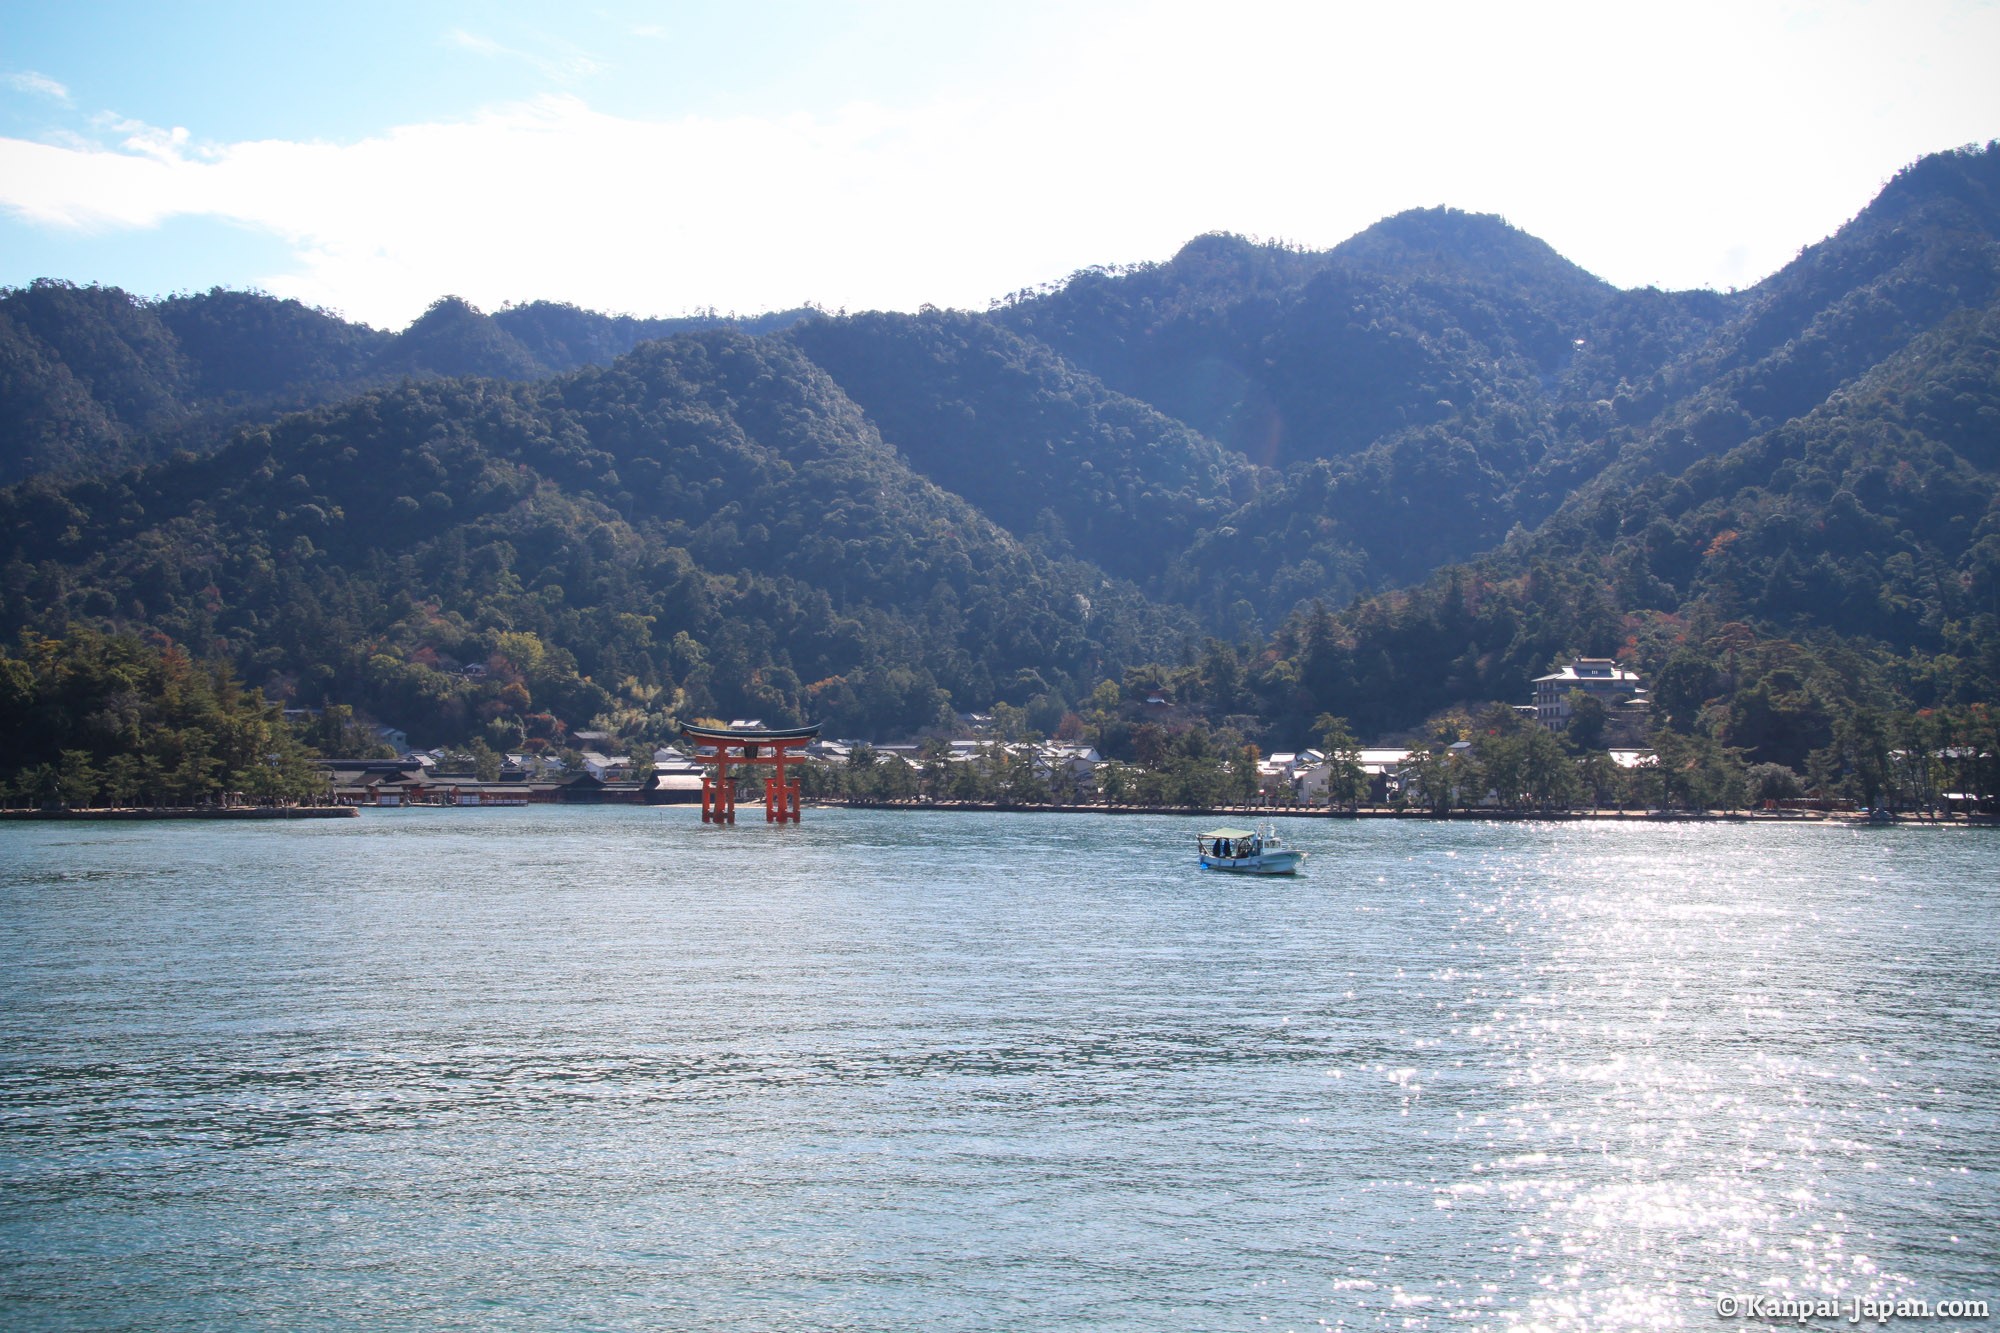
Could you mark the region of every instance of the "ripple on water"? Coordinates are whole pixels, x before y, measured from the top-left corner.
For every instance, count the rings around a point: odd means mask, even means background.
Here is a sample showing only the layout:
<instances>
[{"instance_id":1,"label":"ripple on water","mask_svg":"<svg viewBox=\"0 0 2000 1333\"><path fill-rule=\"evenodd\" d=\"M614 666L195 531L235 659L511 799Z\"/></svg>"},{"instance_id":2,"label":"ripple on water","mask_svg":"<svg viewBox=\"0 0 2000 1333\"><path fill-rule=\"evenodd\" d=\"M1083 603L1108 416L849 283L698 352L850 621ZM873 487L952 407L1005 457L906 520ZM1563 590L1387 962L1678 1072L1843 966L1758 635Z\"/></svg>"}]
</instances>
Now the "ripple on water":
<instances>
[{"instance_id":1,"label":"ripple on water","mask_svg":"<svg viewBox=\"0 0 2000 1333\"><path fill-rule=\"evenodd\" d=\"M683 810L388 811L319 826L10 828L0 842L1 1306L15 1323L166 1326L345 1324L874 1328L1161 1327L1711 1327L1717 1292L1988 1297L1995 1284L1995 843L1939 834L1730 827L1295 823L1288 832L1312 857L1297 881L1243 884L1188 869L1195 820L811 812L800 828L703 829Z\"/></svg>"}]
</instances>

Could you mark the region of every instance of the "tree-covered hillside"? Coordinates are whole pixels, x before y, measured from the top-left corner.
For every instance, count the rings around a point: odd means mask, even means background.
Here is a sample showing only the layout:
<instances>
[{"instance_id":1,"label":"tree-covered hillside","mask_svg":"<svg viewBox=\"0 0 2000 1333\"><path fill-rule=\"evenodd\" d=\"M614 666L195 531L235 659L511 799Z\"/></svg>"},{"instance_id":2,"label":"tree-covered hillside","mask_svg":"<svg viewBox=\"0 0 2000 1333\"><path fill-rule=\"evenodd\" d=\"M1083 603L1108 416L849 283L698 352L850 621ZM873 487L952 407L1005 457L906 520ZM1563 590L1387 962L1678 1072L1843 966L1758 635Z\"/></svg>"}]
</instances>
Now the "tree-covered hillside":
<instances>
[{"instance_id":1,"label":"tree-covered hillside","mask_svg":"<svg viewBox=\"0 0 2000 1333\"><path fill-rule=\"evenodd\" d=\"M1436 209L1398 215L1324 254L1203 236L1163 264L1093 271L979 314L780 316L728 335L538 303L485 314L449 297L397 336L268 298L222 292L143 303L114 290L45 283L0 295L0 422L15 487L0 497L0 628L156 630L285 698L352 704L423 736L548 743L595 719L635 732L696 712L808 718L882 738L1001 700L1049 721L1108 711L1103 678L1174 693L1182 710L1262 742L1295 745L1326 716L1378 735L1525 696L1528 681L1565 653L1618 654L1647 673L1670 731L1795 768L1860 743L1845 718L1983 706L2000 683L2000 150L1943 153L1905 170L1862 215L1756 287L1735 293L1616 291L1499 219Z\"/></svg>"},{"instance_id":2,"label":"tree-covered hillside","mask_svg":"<svg viewBox=\"0 0 2000 1333\"><path fill-rule=\"evenodd\" d=\"M211 449L239 422L331 401L402 379L472 375L529 380L609 361L646 341L687 331L736 325L733 315L641 320L541 302L484 314L456 297L443 297L399 335L382 332L291 300L223 289L148 302L115 288L42 280L20 289L0 289L0 484L47 472L79 477L165 456L177 449ZM780 330L806 313L802 309L747 320L752 332Z\"/></svg>"},{"instance_id":3,"label":"tree-covered hillside","mask_svg":"<svg viewBox=\"0 0 2000 1333\"><path fill-rule=\"evenodd\" d=\"M1164 587L1163 551L1176 551L1254 492L1260 479L1248 462L1146 404L1112 392L1050 351L978 316L929 311L919 316L880 314L807 320L786 335L834 377L919 473L961 496L1008 530L1052 552L1079 556L1159 593Z\"/></svg>"},{"instance_id":4,"label":"tree-covered hillside","mask_svg":"<svg viewBox=\"0 0 2000 1333\"><path fill-rule=\"evenodd\" d=\"M1050 345L1114 389L1153 403L1260 463L1274 466L1350 455L1400 431L1455 422L1472 413L1508 408L1502 431L1533 433L1521 411L1540 417L1558 405L1610 396L1605 372L1650 374L1716 325L1729 303L1700 297L1660 299L1658 293L1619 293L1495 217L1438 209L1398 214L1325 254L1306 254L1220 234L1198 238L1167 264L1079 275L1058 291L1031 296L995 310L998 321Z\"/></svg>"},{"instance_id":5,"label":"tree-covered hillside","mask_svg":"<svg viewBox=\"0 0 2000 1333\"><path fill-rule=\"evenodd\" d=\"M1111 386L1175 413L1284 477L1188 545L1173 574L1174 594L1226 622L1240 601L1264 624L1314 597L1343 603L1370 588L1420 579L1444 562L1467 559L1494 546L1517 525L1539 523L1572 490L1612 461L1660 395L1653 378L1724 323L1736 303L1713 294L1619 293L1498 219L1438 208L1391 217L1327 254L1309 255L1226 236L1200 237L1166 265L1080 275L1061 290L1021 299L995 312L995 319L1046 342Z\"/></svg>"},{"instance_id":6,"label":"tree-covered hillside","mask_svg":"<svg viewBox=\"0 0 2000 1333\"><path fill-rule=\"evenodd\" d=\"M1835 338L1838 357L1854 360L1853 338L1897 350L1792 417L1758 417L1747 440L1695 439L1673 415L1550 518L1466 567L1452 567L1414 590L1365 598L1336 617L1296 616L1266 652L1274 687L1266 706L1299 719L1333 707L1375 728L1402 727L1457 701L1518 696L1521 682L1562 653L1620 654L1662 683L1663 720L1791 766L1832 741L1839 718L1869 708L1961 709L2000 698L2000 300L1944 311L1933 325L1906 339L1914 306L1940 311L1923 277L1945 263L1977 271L1984 242L1950 234L1913 249L1909 210L1895 228L1869 215L1824 248L1841 252L1870 285L1860 296L1845 291L1778 352L1723 374L1696 400L1711 405L1762 381L1756 372L1794 360L1866 305L1880 323ZM1745 321L1762 323L1819 280L1824 255L1810 254L1755 295ZM1732 325L1724 339L1738 349L1752 336ZM1967 281L1959 290L1976 296L1990 285Z\"/></svg>"},{"instance_id":7,"label":"tree-covered hillside","mask_svg":"<svg viewBox=\"0 0 2000 1333\"><path fill-rule=\"evenodd\" d=\"M716 333L650 344L611 366L529 386L474 380L406 384L243 433L225 449L70 487L34 482L1 502L0 621L57 633L80 621L149 626L236 663L249 681L301 703L353 703L442 740L486 725L501 742L618 711L833 716L850 725L903 731L935 722L948 708L1077 687L1170 646L1172 617L1092 571L1049 561L910 471L826 376L784 343Z\"/></svg>"}]
</instances>

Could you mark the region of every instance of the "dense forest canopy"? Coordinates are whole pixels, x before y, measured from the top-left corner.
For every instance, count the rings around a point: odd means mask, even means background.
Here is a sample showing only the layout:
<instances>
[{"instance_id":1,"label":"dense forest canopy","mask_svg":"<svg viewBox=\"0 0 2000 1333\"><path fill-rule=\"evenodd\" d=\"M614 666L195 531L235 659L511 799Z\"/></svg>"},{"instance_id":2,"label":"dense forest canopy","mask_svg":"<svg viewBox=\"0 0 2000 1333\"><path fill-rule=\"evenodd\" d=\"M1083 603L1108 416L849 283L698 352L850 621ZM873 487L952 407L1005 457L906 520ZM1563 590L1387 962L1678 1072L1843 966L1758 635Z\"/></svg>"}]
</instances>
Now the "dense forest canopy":
<instances>
[{"instance_id":1,"label":"dense forest canopy","mask_svg":"<svg viewBox=\"0 0 2000 1333\"><path fill-rule=\"evenodd\" d=\"M807 315L803 309L743 319L712 314L664 320L605 315L547 301L508 307L488 316L457 297L443 297L400 335L382 332L291 300L219 289L147 302L117 289L44 278L19 289L0 289L0 484L46 473L72 477L166 457L175 449L212 450L237 425L411 378L475 376L530 380L610 361L648 340L723 326L773 333Z\"/></svg>"},{"instance_id":2,"label":"dense forest canopy","mask_svg":"<svg viewBox=\"0 0 2000 1333\"><path fill-rule=\"evenodd\" d=\"M1169 689L1181 720L1259 747L1297 746L1328 716L1366 736L1411 735L1527 695L1529 681L1569 655L1619 656L1657 683L1655 722L1669 732L1802 773L1861 717L1970 716L2000 689L2000 149L1940 153L1908 168L1859 217L1754 288L1730 293L1615 290L1500 219L1442 209L1407 212L1318 254L1212 234L1160 264L1087 272L985 311L640 320L540 302L487 314L447 297L395 335L262 295L219 291L154 301L52 279L0 294L0 569L0 630L31 643L149 633L276 700L349 707L429 741L554 746L592 723L631 738L664 736L678 716L751 715L884 739L950 727L954 714L999 704L1057 724L1130 725L1101 693Z\"/></svg>"}]
</instances>

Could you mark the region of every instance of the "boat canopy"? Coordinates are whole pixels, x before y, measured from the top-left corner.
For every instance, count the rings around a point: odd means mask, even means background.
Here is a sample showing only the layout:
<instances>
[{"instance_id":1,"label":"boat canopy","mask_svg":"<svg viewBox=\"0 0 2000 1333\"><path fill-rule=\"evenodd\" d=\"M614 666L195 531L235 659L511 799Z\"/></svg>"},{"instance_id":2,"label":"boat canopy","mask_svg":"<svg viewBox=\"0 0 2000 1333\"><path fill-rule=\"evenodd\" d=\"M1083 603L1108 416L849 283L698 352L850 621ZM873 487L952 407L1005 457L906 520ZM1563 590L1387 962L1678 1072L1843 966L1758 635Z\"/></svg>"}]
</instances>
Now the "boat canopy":
<instances>
[{"instance_id":1,"label":"boat canopy","mask_svg":"<svg viewBox=\"0 0 2000 1333\"><path fill-rule=\"evenodd\" d=\"M1256 830L1230 828L1222 828L1200 834L1201 839L1225 839L1236 840L1257 837Z\"/></svg>"}]
</instances>

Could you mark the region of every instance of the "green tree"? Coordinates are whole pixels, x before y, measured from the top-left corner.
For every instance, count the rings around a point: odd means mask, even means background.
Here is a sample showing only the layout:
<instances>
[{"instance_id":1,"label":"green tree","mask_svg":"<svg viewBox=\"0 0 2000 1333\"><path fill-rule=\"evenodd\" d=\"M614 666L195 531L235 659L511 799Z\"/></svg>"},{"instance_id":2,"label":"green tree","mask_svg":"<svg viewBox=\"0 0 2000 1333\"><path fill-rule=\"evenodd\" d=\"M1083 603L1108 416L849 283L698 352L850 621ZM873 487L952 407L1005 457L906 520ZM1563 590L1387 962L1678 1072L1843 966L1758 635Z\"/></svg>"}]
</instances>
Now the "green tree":
<instances>
[{"instance_id":1,"label":"green tree","mask_svg":"<svg viewBox=\"0 0 2000 1333\"><path fill-rule=\"evenodd\" d=\"M94 803L101 780L101 774L92 762L90 752L82 750L67 750L62 752L56 780L57 793L64 805L72 807L87 807Z\"/></svg>"},{"instance_id":2,"label":"green tree","mask_svg":"<svg viewBox=\"0 0 2000 1333\"><path fill-rule=\"evenodd\" d=\"M1891 742L1888 721L1878 709L1858 708L1836 719L1832 744L1810 755L1807 770L1817 786L1872 808L1882 804L1891 789Z\"/></svg>"},{"instance_id":3,"label":"green tree","mask_svg":"<svg viewBox=\"0 0 2000 1333\"><path fill-rule=\"evenodd\" d=\"M1798 774L1788 766L1773 761L1749 766L1745 773L1745 787L1747 799L1760 806L1767 801L1795 799L1803 795L1803 787Z\"/></svg>"},{"instance_id":4,"label":"green tree","mask_svg":"<svg viewBox=\"0 0 2000 1333\"><path fill-rule=\"evenodd\" d=\"M1521 731L1523 784L1521 794L1527 805L1544 812L1566 809L1574 803L1581 791L1576 764L1554 734L1538 726L1530 726Z\"/></svg>"},{"instance_id":5,"label":"green tree","mask_svg":"<svg viewBox=\"0 0 2000 1333\"><path fill-rule=\"evenodd\" d=\"M1580 787L1580 796L1588 799L1593 806L1622 805L1627 788L1626 774L1605 750L1595 750L1583 754L1576 766L1576 774Z\"/></svg>"},{"instance_id":6,"label":"green tree","mask_svg":"<svg viewBox=\"0 0 2000 1333\"><path fill-rule=\"evenodd\" d=\"M474 774L479 782L488 783L499 781L503 763L503 755L480 738L475 737L467 743L465 750L472 763Z\"/></svg>"},{"instance_id":7,"label":"green tree","mask_svg":"<svg viewBox=\"0 0 2000 1333\"><path fill-rule=\"evenodd\" d=\"M1746 773L1740 750L1728 747L1703 734L1684 735L1663 728L1651 737L1656 761L1646 772L1649 798L1662 809L1730 809L1740 807L1747 793Z\"/></svg>"},{"instance_id":8,"label":"green tree","mask_svg":"<svg viewBox=\"0 0 2000 1333\"><path fill-rule=\"evenodd\" d=\"M1603 749L1609 714L1603 702L1594 695L1581 690L1571 690L1568 697L1569 719L1563 733L1563 739L1574 754Z\"/></svg>"},{"instance_id":9,"label":"green tree","mask_svg":"<svg viewBox=\"0 0 2000 1333\"><path fill-rule=\"evenodd\" d=\"M136 802L142 790L143 779L140 756L129 752L113 754L105 763L103 783L106 799L115 807L130 807Z\"/></svg>"},{"instance_id":10,"label":"green tree","mask_svg":"<svg viewBox=\"0 0 2000 1333\"><path fill-rule=\"evenodd\" d=\"M56 766L51 764L40 764L18 770L12 785L23 803L30 807L43 807L56 803L60 789L60 773Z\"/></svg>"},{"instance_id":11,"label":"green tree","mask_svg":"<svg viewBox=\"0 0 2000 1333\"><path fill-rule=\"evenodd\" d=\"M1476 803L1484 789L1478 773L1462 751L1449 745L1417 750L1402 769L1404 795L1407 801L1438 815L1446 814L1456 806L1469 807Z\"/></svg>"},{"instance_id":12,"label":"green tree","mask_svg":"<svg viewBox=\"0 0 2000 1333\"><path fill-rule=\"evenodd\" d=\"M950 743L940 737L929 737L920 743L918 780L921 793L934 799L944 796L948 784L951 752Z\"/></svg>"},{"instance_id":13,"label":"green tree","mask_svg":"<svg viewBox=\"0 0 2000 1333\"><path fill-rule=\"evenodd\" d=\"M1355 808L1369 793L1369 778L1361 763L1360 747L1346 719L1323 712L1314 724L1329 766L1328 785L1328 805L1349 809Z\"/></svg>"},{"instance_id":14,"label":"green tree","mask_svg":"<svg viewBox=\"0 0 2000 1333\"><path fill-rule=\"evenodd\" d=\"M1231 801L1238 804L1247 804L1256 797L1261 784L1260 755L1255 745L1245 744L1235 748L1228 760L1228 796Z\"/></svg>"},{"instance_id":15,"label":"green tree","mask_svg":"<svg viewBox=\"0 0 2000 1333\"><path fill-rule=\"evenodd\" d=\"M1124 803L1131 793L1132 773L1127 765L1114 760L1105 763L1099 774L1099 790L1105 802L1114 805Z\"/></svg>"},{"instance_id":16,"label":"green tree","mask_svg":"<svg viewBox=\"0 0 2000 1333\"><path fill-rule=\"evenodd\" d=\"M1657 674L1652 695L1654 713L1665 728L1684 734L1692 732L1701 710L1718 687L1717 673L1711 658L1689 645L1674 650Z\"/></svg>"}]
</instances>

